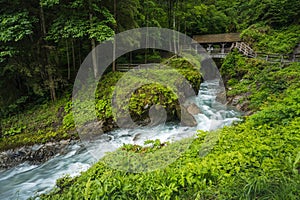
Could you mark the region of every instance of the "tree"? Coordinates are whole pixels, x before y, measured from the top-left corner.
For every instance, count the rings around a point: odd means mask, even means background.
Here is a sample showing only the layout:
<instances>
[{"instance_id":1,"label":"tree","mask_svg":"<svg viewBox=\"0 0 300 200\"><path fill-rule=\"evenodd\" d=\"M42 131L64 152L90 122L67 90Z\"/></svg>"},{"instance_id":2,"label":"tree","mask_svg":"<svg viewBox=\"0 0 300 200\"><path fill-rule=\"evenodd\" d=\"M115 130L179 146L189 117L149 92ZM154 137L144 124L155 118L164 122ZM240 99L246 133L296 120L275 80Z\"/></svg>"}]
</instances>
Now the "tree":
<instances>
[{"instance_id":1,"label":"tree","mask_svg":"<svg viewBox=\"0 0 300 200\"><path fill-rule=\"evenodd\" d=\"M61 11L57 17L50 26L50 30L47 38L54 41L58 44L64 40L65 40L66 48L70 39L73 43L79 40L85 40L90 41L90 49L94 49L98 42L102 42L110 37L114 34L113 28L112 28L115 23L113 16L104 6L96 1L92 0L88 1L82 1L78 0L70 3L62 3L56 7L57 9L61 9ZM93 57L94 75L96 76L97 72L96 59L94 53Z\"/></svg>"},{"instance_id":2,"label":"tree","mask_svg":"<svg viewBox=\"0 0 300 200\"><path fill-rule=\"evenodd\" d=\"M27 51L29 47L28 44L30 41L30 36L33 32L34 23L35 23L37 19L30 16L28 10L24 9L25 8L13 7L20 2L16 1L9 2L8 5L12 7L13 8L9 10L5 9L4 4L7 6L7 1L0 1L1 12L0 41L0 49L1 47L0 57L0 107L5 107L15 102L19 98L23 95L26 95L27 88L30 84L28 78L34 75L32 73L32 68L29 64L30 60L26 58Z\"/></svg>"}]
</instances>

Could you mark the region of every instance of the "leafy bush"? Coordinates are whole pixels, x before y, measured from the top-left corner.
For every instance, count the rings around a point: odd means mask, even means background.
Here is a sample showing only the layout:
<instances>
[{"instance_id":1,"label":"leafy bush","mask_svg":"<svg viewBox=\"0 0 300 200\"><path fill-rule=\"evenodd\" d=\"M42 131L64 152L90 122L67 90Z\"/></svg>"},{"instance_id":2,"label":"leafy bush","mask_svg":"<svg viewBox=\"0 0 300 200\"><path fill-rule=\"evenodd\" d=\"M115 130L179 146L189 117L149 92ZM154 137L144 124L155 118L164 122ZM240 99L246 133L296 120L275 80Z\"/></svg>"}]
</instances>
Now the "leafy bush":
<instances>
[{"instance_id":1,"label":"leafy bush","mask_svg":"<svg viewBox=\"0 0 300 200\"><path fill-rule=\"evenodd\" d=\"M61 126L65 113L59 111L68 103L67 99L63 99L59 100L55 103L50 102L46 104L36 106L28 110L13 116L1 119L1 126L0 133L2 134L0 140L0 150L4 150L21 146L25 145L29 145L37 143L43 143L51 140L58 139L68 138L72 136L76 136L72 134L66 134L67 130ZM58 116L59 113L62 116Z\"/></svg>"},{"instance_id":2,"label":"leafy bush","mask_svg":"<svg viewBox=\"0 0 300 200\"><path fill-rule=\"evenodd\" d=\"M288 28L284 28L277 30L272 29L268 26L263 25L259 24L255 24L246 29L242 32L241 37L248 43L253 46L256 51L267 53L276 53L287 54L292 53L294 48L300 43L300 25L289 26Z\"/></svg>"},{"instance_id":3,"label":"leafy bush","mask_svg":"<svg viewBox=\"0 0 300 200\"><path fill-rule=\"evenodd\" d=\"M240 55L236 52L232 52L225 60L221 68L221 73L225 80L227 89L229 89L227 94L229 97L239 95L243 95L249 102L249 108L255 111L260 109L263 104L267 102L271 102L275 99L280 97L289 87L294 89L300 86L300 72L299 63L293 63L283 68L278 64L274 63L270 63L260 60L256 59L252 59L246 58Z\"/></svg>"}]
</instances>

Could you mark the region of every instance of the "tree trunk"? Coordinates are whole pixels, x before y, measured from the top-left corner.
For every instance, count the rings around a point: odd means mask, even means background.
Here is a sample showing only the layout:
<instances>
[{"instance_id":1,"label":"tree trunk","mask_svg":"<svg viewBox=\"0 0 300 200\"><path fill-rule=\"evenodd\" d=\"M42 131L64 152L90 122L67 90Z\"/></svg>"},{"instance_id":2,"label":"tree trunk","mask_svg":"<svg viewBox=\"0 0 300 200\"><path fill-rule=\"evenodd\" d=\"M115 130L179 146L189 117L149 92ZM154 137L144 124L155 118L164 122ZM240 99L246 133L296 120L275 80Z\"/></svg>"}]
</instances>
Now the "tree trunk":
<instances>
[{"instance_id":1,"label":"tree trunk","mask_svg":"<svg viewBox=\"0 0 300 200\"><path fill-rule=\"evenodd\" d=\"M72 53L73 68L73 71L77 70L76 69L76 63L75 52L74 43L73 39L71 39Z\"/></svg>"},{"instance_id":2,"label":"tree trunk","mask_svg":"<svg viewBox=\"0 0 300 200\"><path fill-rule=\"evenodd\" d=\"M92 52L92 62L94 73L94 77L96 78L98 74L97 61L96 53L96 49L95 46L96 48L96 43L95 39L93 39L91 40Z\"/></svg>"},{"instance_id":3,"label":"tree trunk","mask_svg":"<svg viewBox=\"0 0 300 200\"><path fill-rule=\"evenodd\" d=\"M98 74L97 60L95 59L97 59L96 56L96 42L94 38L91 39L92 56L92 64L94 73L94 77L96 78ZM93 14L91 10L92 10L91 8L91 4L89 0L90 7L89 16L90 24L92 27L93 20L92 22L93 18Z\"/></svg>"},{"instance_id":4,"label":"tree trunk","mask_svg":"<svg viewBox=\"0 0 300 200\"><path fill-rule=\"evenodd\" d=\"M70 62L69 53L68 42L66 38L66 49L67 61L68 75L68 80L70 80Z\"/></svg>"},{"instance_id":5,"label":"tree trunk","mask_svg":"<svg viewBox=\"0 0 300 200\"><path fill-rule=\"evenodd\" d=\"M148 47L148 43L149 43L148 39L149 35L148 20L148 16L146 19L147 23L146 21L147 25L146 23L146 46L147 48ZM148 49L146 48L145 51L145 57L144 62L146 65L147 61L147 57Z\"/></svg>"},{"instance_id":6,"label":"tree trunk","mask_svg":"<svg viewBox=\"0 0 300 200\"><path fill-rule=\"evenodd\" d=\"M116 61L115 63L116 55L116 40L114 40L113 43L113 57L112 70L113 72L116 71ZM117 0L114 0L114 19L117 20ZM117 29L117 24L114 25L114 31L116 35Z\"/></svg>"},{"instance_id":7,"label":"tree trunk","mask_svg":"<svg viewBox=\"0 0 300 200\"><path fill-rule=\"evenodd\" d=\"M175 33L176 29L176 23L175 14L174 12L173 21L173 28L174 34L173 35L173 39L174 53L177 54L177 50L176 37L176 31Z\"/></svg>"},{"instance_id":8,"label":"tree trunk","mask_svg":"<svg viewBox=\"0 0 300 200\"><path fill-rule=\"evenodd\" d=\"M44 53L44 60L43 64L46 69L46 73L48 74L48 83L51 99L52 101L56 101L56 97L55 84L53 76L53 72L52 72L50 63L49 62L49 53L47 49L43 48L42 50ZM46 35L46 30L45 17L43 7L44 6L40 5L40 15L41 21L42 37L44 38ZM44 40L45 44L47 43Z\"/></svg>"},{"instance_id":9,"label":"tree trunk","mask_svg":"<svg viewBox=\"0 0 300 200\"><path fill-rule=\"evenodd\" d=\"M130 58L129 56L130 64L131 65L133 61L132 56L132 50L129 54Z\"/></svg>"},{"instance_id":10,"label":"tree trunk","mask_svg":"<svg viewBox=\"0 0 300 200\"><path fill-rule=\"evenodd\" d=\"M80 40L79 41L79 47L78 51L79 63L79 67L81 65L82 61L81 54L81 50L82 46ZM74 70L74 72L75 72L75 71Z\"/></svg>"}]
</instances>

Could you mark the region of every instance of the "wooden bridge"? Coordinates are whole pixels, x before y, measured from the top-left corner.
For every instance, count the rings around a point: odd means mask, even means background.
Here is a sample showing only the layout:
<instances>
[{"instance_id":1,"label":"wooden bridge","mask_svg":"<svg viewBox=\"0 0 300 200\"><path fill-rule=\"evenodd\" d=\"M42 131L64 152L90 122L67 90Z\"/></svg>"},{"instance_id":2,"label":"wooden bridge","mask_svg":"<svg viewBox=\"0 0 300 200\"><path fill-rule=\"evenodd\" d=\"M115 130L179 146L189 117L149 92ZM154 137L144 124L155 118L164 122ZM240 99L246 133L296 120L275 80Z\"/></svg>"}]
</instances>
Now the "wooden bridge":
<instances>
[{"instance_id":1,"label":"wooden bridge","mask_svg":"<svg viewBox=\"0 0 300 200\"><path fill-rule=\"evenodd\" d=\"M240 37L240 33L227 33L225 34L217 34L201 35L197 35L193 36L194 42L195 40L194 47L195 49L196 47L195 43L200 45L207 50L207 53L213 58L224 58L235 48L241 53L247 57L261 59L269 62L276 63L280 63L282 64L294 62L300 62L300 43L292 54L269 54L261 52L255 52L249 45L242 41Z\"/></svg>"},{"instance_id":2,"label":"wooden bridge","mask_svg":"<svg viewBox=\"0 0 300 200\"><path fill-rule=\"evenodd\" d=\"M223 34L215 34L201 35L197 35L193 36L194 43L192 44L193 48L197 51L197 45L195 44L200 44L207 52L212 58L224 58L228 55L227 54L231 52L233 48L233 45L238 42L241 42L240 33L227 33Z\"/></svg>"}]
</instances>

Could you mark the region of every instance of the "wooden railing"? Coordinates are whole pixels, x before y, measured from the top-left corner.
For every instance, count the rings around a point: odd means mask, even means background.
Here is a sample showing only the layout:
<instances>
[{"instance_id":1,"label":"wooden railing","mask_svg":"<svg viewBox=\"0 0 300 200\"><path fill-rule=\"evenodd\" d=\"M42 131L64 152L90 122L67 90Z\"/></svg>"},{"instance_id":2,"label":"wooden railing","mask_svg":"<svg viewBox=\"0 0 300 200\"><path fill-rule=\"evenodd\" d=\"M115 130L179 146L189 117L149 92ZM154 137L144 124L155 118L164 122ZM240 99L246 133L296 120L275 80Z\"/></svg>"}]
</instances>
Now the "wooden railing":
<instances>
[{"instance_id":1,"label":"wooden railing","mask_svg":"<svg viewBox=\"0 0 300 200\"><path fill-rule=\"evenodd\" d=\"M236 47L239 51L240 52L244 54L245 56L253 58L257 57L257 56L253 49L245 43L243 42L236 42L234 46L235 49Z\"/></svg>"},{"instance_id":2,"label":"wooden railing","mask_svg":"<svg viewBox=\"0 0 300 200\"><path fill-rule=\"evenodd\" d=\"M163 67L163 62L162 64L160 63L148 63L144 64L117 64L116 66L116 70L122 72L126 72L132 69L152 69L154 67L158 67L159 69L162 65Z\"/></svg>"},{"instance_id":3,"label":"wooden railing","mask_svg":"<svg viewBox=\"0 0 300 200\"><path fill-rule=\"evenodd\" d=\"M269 62L275 63L278 62L283 63L300 62L300 54L270 54L258 53L257 56L257 58L263 59Z\"/></svg>"},{"instance_id":4,"label":"wooden railing","mask_svg":"<svg viewBox=\"0 0 300 200\"><path fill-rule=\"evenodd\" d=\"M140 67L138 66L141 64L117 64L116 66L116 70L122 72L126 72L134 68Z\"/></svg>"},{"instance_id":5,"label":"wooden railing","mask_svg":"<svg viewBox=\"0 0 300 200\"><path fill-rule=\"evenodd\" d=\"M293 62L300 62L300 54L269 54L260 52L256 52L244 42L238 42L233 45L233 48L237 48L239 51L240 52L246 56L251 58L255 58L267 61L268 62L274 63L278 63L285 64Z\"/></svg>"}]
</instances>

